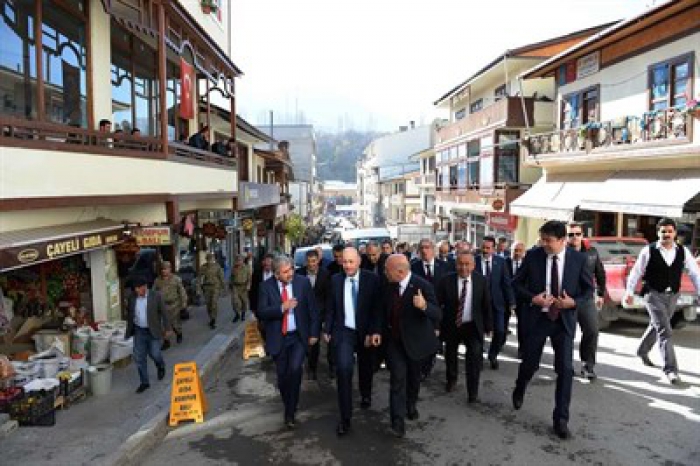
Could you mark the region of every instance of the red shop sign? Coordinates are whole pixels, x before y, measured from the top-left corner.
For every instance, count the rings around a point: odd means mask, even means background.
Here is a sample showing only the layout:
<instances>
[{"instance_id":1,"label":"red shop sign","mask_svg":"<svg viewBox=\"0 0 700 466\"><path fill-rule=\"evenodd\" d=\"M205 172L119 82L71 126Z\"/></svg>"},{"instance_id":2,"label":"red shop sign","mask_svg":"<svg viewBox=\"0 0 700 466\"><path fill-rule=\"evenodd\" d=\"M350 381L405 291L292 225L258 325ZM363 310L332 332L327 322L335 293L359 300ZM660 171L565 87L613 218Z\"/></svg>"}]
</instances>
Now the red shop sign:
<instances>
[{"instance_id":1,"label":"red shop sign","mask_svg":"<svg viewBox=\"0 0 700 466\"><path fill-rule=\"evenodd\" d=\"M181 58L180 62L181 80L180 111L180 117L188 120L194 118L195 82L194 67Z\"/></svg>"},{"instance_id":2,"label":"red shop sign","mask_svg":"<svg viewBox=\"0 0 700 466\"><path fill-rule=\"evenodd\" d=\"M507 231L513 231L517 228L518 222L518 217L509 214L498 212L486 212L486 223L491 227L498 230Z\"/></svg>"}]
</instances>

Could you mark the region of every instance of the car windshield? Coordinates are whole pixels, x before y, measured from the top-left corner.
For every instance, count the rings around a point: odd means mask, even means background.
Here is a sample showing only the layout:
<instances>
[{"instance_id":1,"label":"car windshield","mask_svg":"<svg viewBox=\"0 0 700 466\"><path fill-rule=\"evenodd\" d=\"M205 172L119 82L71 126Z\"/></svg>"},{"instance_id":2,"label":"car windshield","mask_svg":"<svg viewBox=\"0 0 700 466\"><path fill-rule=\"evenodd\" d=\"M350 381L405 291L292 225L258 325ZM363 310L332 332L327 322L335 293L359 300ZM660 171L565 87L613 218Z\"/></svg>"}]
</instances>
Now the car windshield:
<instances>
[{"instance_id":1,"label":"car windshield","mask_svg":"<svg viewBox=\"0 0 700 466\"><path fill-rule=\"evenodd\" d=\"M646 245L644 242L617 240L591 240L590 245L596 248L602 262L624 264L627 258L636 258L640 252Z\"/></svg>"}]
</instances>

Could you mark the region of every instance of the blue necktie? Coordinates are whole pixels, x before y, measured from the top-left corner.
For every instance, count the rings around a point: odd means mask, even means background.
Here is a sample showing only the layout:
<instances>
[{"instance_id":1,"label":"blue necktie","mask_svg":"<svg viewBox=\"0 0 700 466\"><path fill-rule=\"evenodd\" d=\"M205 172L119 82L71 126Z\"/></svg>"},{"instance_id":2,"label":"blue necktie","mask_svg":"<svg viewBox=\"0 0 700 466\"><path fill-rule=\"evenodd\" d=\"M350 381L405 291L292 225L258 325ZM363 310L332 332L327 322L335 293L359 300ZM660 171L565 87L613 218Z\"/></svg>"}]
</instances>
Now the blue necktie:
<instances>
[{"instance_id":1,"label":"blue necktie","mask_svg":"<svg viewBox=\"0 0 700 466\"><path fill-rule=\"evenodd\" d=\"M357 303L358 297L357 282L355 278L352 278L351 281L352 300L353 304L354 312L357 313Z\"/></svg>"}]
</instances>

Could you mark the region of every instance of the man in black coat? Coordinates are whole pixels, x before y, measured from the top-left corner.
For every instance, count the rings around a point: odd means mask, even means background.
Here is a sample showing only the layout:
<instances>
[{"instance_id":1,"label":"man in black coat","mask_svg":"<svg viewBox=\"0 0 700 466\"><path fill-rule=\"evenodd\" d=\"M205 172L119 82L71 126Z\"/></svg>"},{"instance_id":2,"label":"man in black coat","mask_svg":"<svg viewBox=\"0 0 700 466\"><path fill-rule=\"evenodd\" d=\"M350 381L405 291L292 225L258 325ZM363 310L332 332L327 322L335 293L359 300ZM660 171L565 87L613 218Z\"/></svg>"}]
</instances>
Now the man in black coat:
<instances>
[{"instance_id":1,"label":"man in black coat","mask_svg":"<svg viewBox=\"0 0 700 466\"><path fill-rule=\"evenodd\" d=\"M522 359L522 351L524 347L524 338L526 337L528 325L527 316L522 310L527 307L528 303L515 294L515 299L516 305L515 312L517 320L518 359ZM526 248L524 242L515 240L512 244L510 257L506 258L506 262L507 268L510 273L511 277L514 277L521 267L526 254ZM504 327L508 328L508 321Z\"/></svg>"},{"instance_id":2,"label":"man in black coat","mask_svg":"<svg viewBox=\"0 0 700 466\"><path fill-rule=\"evenodd\" d=\"M295 272L298 274L307 277L310 281L315 295L317 307L319 311L321 322L325 324L327 302L330 296L331 280L329 272L320 266L320 258L316 249L311 249L306 252L306 265ZM309 348L308 367L308 376L310 380L317 380L317 374L318 362L320 354L320 341ZM327 360L329 368L329 373L334 377L333 353L329 345L327 345Z\"/></svg>"},{"instance_id":3,"label":"man in black coat","mask_svg":"<svg viewBox=\"0 0 700 466\"><path fill-rule=\"evenodd\" d=\"M441 319L441 312L435 296L433 286L425 280L411 273L408 259L402 254L393 254L386 261L387 282L383 288L384 303L377 327L382 333L371 336L375 346L385 341L387 361L390 373L390 403L391 427L394 435L402 438L405 434L404 419L414 420L420 417L416 407L420 386L420 372L421 364L438 349L438 341L435 330Z\"/></svg>"},{"instance_id":4,"label":"man in black coat","mask_svg":"<svg viewBox=\"0 0 700 466\"><path fill-rule=\"evenodd\" d=\"M361 269L370 271L375 273L381 280L385 280L384 268L386 259L388 255L382 253L379 244L374 241L369 241L366 246L366 253L362 255L361 266L360 264Z\"/></svg>"},{"instance_id":5,"label":"man in black coat","mask_svg":"<svg viewBox=\"0 0 700 466\"><path fill-rule=\"evenodd\" d=\"M492 329L491 302L486 279L480 274L474 273L475 259L471 253L461 252L456 257L456 272L446 275L438 284L436 290L437 299L443 314L441 329L441 336L446 343L445 354L447 380L446 391L453 392L458 376L458 346L463 343L466 349L466 383L469 403L478 402L479 377L481 372L484 335L490 333Z\"/></svg>"},{"instance_id":6,"label":"man in black coat","mask_svg":"<svg viewBox=\"0 0 700 466\"><path fill-rule=\"evenodd\" d=\"M361 404L362 409L370 408L371 403L372 380L374 369L373 364L371 335L379 333L376 328L381 301L380 281L377 275L367 270L360 270L360 255L354 247L347 247L343 252L343 272L333 276L327 310L325 338L333 347L337 364L337 384L340 419L337 429L338 436L346 434L350 428L352 413L352 380L354 369L354 358L357 353Z\"/></svg>"},{"instance_id":7,"label":"man in black coat","mask_svg":"<svg viewBox=\"0 0 700 466\"><path fill-rule=\"evenodd\" d=\"M345 246L341 244L337 244L333 246L333 254L334 260L332 263L328 264L327 269L331 276L331 277L337 273L343 272L342 262L343 252Z\"/></svg>"}]
</instances>

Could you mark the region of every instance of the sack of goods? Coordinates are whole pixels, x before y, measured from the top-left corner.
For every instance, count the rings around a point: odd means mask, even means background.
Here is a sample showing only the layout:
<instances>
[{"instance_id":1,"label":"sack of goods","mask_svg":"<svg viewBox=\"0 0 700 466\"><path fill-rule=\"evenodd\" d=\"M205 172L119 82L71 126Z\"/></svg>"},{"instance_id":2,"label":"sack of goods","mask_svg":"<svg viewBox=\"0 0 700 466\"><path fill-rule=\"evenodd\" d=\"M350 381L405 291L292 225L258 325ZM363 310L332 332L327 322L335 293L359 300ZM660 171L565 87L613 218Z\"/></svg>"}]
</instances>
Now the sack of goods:
<instances>
[{"instance_id":1,"label":"sack of goods","mask_svg":"<svg viewBox=\"0 0 700 466\"><path fill-rule=\"evenodd\" d=\"M109 362L110 348L110 336L97 332L93 332L90 337L90 363L94 365L106 362Z\"/></svg>"},{"instance_id":2,"label":"sack of goods","mask_svg":"<svg viewBox=\"0 0 700 466\"><path fill-rule=\"evenodd\" d=\"M110 362L114 362L119 361L132 356L133 352L133 337L126 340L124 339L123 335L115 336L110 339Z\"/></svg>"}]
</instances>

